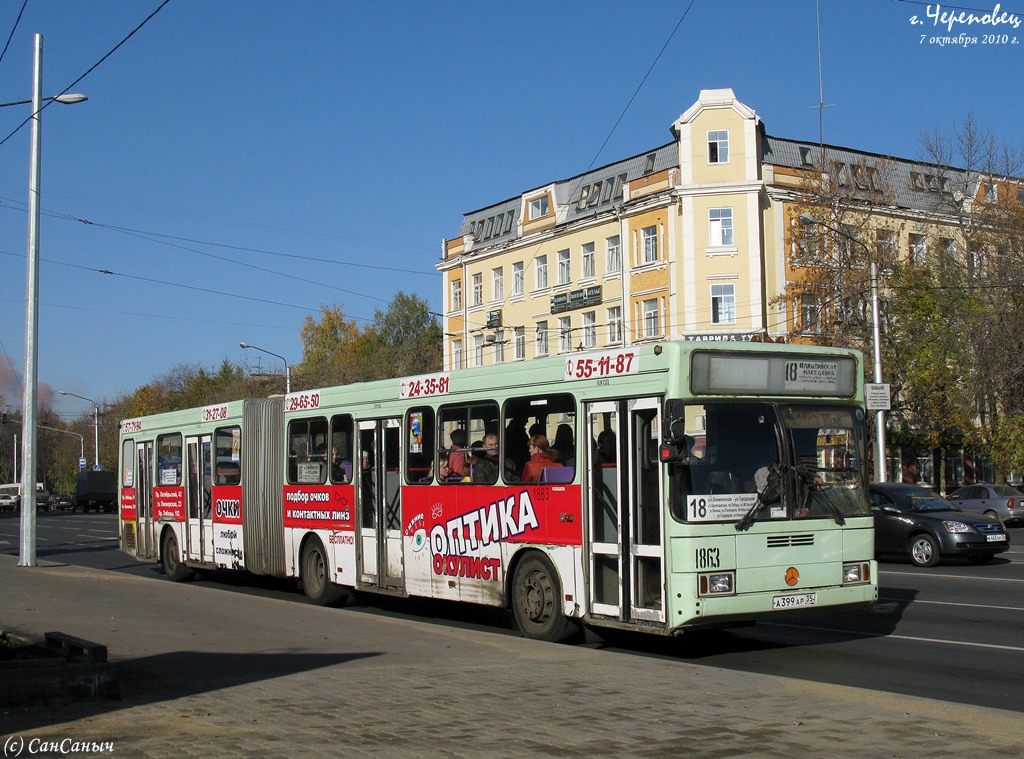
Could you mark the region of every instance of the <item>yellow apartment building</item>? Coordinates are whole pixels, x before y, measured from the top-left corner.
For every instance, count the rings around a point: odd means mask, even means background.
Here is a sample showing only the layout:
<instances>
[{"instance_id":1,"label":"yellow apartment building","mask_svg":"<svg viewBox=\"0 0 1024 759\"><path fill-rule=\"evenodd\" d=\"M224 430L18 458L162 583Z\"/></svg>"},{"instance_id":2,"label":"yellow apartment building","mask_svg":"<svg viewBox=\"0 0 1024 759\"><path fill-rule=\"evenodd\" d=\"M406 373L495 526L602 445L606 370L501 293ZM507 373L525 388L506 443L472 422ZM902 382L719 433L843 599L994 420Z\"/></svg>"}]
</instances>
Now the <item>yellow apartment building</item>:
<instances>
[{"instance_id":1,"label":"yellow apartment building","mask_svg":"<svg viewBox=\"0 0 1024 759\"><path fill-rule=\"evenodd\" d=\"M954 218L945 210L958 185L970 182L963 172L826 145L769 136L755 110L736 99L732 89L707 90L670 125L672 141L574 177L553 181L467 214L457 236L444 242L438 269L444 276L445 370L671 339L702 340L798 339L817 328L824 306L818 294L803 291L794 230L807 212L834 219L837 196L845 210L870 208L870 233L908 255ZM821 183L835 185L822 197Z\"/></svg>"}]
</instances>

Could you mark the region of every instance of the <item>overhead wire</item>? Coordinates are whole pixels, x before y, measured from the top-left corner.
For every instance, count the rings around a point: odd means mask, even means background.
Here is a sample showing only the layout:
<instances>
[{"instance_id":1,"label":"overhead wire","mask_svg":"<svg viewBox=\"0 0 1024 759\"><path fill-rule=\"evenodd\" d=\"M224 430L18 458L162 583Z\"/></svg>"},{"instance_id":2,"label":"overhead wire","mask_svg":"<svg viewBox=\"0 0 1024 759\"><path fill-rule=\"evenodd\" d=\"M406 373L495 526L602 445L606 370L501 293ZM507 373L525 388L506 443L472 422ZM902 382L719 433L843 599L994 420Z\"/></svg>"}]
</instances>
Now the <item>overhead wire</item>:
<instances>
[{"instance_id":1,"label":"overhead wire","mask_svg":"<svg viewBox=\"0 0 1024 759\"><path fill-rule=\"evenodd\" d=\"M52 104L56 99L68 92L111 56L164 8L171 0L162 0L164 1L115 46L82 74L63 89L57 96L44 102L37 111L33 113L20 124L9 134L0 141L0 147L20 131L24 126L30 122L43 110Z\"/></svg>"},{"instance_id":2,"label":"overhead wire","mask_svg":"<svg viewBox=\"0 0 1024 759\"><path fill-rule=\"evenodd\" d=\"M697 0L691 0L683 12L649 67L596 152L586 170L577 176L576 183L570 188L569 197L573 197L577 189L581 186L584 176L591 171L613 135L676 34ZM523 278L528 270L532 270L543 243L538 243L534 248L532 254L527 252L524 262ZM508 296L503 297L500 305L505 306L512 296L511 290ZM467 320L465 331L467 337L471 330ZM467 291L463 297L469 296ZM484 324L479 328L485 328Z\"/></svg>"},{"instance_id":3,"label":"overhead wire","mask_svg":"<svg viewBox=\"0 0 1024 759\"><path fill-rule=\"evenodd\" d=\"M23 2L13 26L5 44L2 52L0 52L0 62L1 64L9 48L14 35L17 30L29 0L23 0Z\"/></svg>"}]
</instances>

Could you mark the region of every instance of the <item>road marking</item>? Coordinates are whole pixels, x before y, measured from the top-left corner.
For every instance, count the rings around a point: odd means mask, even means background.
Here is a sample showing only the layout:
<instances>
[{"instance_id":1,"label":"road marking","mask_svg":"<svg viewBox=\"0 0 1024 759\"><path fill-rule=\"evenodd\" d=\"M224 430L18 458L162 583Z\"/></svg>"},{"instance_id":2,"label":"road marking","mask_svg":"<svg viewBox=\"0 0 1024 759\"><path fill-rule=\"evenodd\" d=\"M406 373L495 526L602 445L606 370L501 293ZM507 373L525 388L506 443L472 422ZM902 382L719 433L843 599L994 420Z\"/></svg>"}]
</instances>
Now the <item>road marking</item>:
<instances>
[{"instance_id":1,"label":"road marking","mask_svg":"<svg viewBox=\"0 0 1024 759\"><path fill-rule=\"evenodd\" d=\"M858 631L787 624L773 623L764 623L764 626L779 627L837 634L842 635L857 636L863 638L882 638L920 642L932 643L1020 652L1024 652L1024 647L1011 646L944 639L937 639L891 634L866 633Z\"/></svg>"},{"instance_id":2,"label":"road marking","mask_svg":"<svg viewBox=\"0 0 1024 759\"><path fill-rule=\"evenodd\" d=\"M978 576L965 576L927 572L908 572L886 571L879 571L879 574L909 576L920 578L953 579L975 580L986 581L1003 582L1024 583L1024 578L1001 578Z\"/></svg>"},{"instance_id":3,"label":"road marking","mask_svg":"<svg viewBox=\"0 0 1024 759\"><path fill-rule=\"evenodd\" d=\"M973 608L1015 611L1024 611L1024 607L1011 607L954 602L933 601L914 599L908 602L910 605L923 604L942 605ZM882 596L879 600L895 602L908 601L904 598Z\"/></svg>"}]
</instances>

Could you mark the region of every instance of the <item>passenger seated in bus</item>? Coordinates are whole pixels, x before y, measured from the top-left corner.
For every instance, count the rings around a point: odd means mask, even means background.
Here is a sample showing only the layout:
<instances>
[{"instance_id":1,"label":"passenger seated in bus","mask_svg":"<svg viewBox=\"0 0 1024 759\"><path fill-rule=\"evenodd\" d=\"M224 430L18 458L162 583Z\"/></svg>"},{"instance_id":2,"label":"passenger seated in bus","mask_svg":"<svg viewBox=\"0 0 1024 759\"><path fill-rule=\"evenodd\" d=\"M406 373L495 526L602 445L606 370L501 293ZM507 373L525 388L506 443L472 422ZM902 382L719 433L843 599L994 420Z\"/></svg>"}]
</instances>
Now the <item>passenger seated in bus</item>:
<instances>
[{"instance_id":1,"label":"passenger seated in bus","mask_svg":"<svg viewBox=\"0 0 1024 759\"><path fill-rule=\"evenodd\" d=\"M544 435L536 435L531 438L529 449L531 457L524 466L521 481L526 482L539 482L542 469L546 467L559 467L563 466L552 457L548 440Z\"/></svg>"},{"instance_id":2,"label":"passenger seated in bus","mask_svg":"<svg viewBox=\"0 0 1024 759\"><path fill-rule=\"evenodd\" d=\"M456 429L451 432L450 437L452 446L447 458L447 465L450 473L450 477L464 477L468 476L468 472L466 468L466 454L465 450L467 439L466 431L462 429Z\"/></svg>"},{"instance_id":3,"label":"passenger seated in bus","mask_svg":"<svg viewBox=\"0 0 1024 759\"><path fill-rule=\"evenodd\" d=\"M474 450L474 456L471 464L472 482L479 484L493 484L497 481L499 468L498 453L498 437L496 433L489 433L484 436L481 447Z\"/></svg>"},{"instance_id":4,"label":"passenger seated in bus","mask_svg":"<svg viewBox=\"0 0 1024 759\"><path fill-rule=\"evenodd\" d=\"M574 435L571 425L565 423L558 425L556 432L555 439L552 445L552 451L556 458L563 466L575 468L575 461L576 455L575 450Z\"/></svg>"},{"instance_id":5,"label":"passenger seated in bus","mask_svg":"<svg viewBox=\"0 0 1024 759\"><path fill-rule=\"evenodd\" d=\"M345 483L349 482L349 474L350 468L346 470L345 464L341 459L336 445L331 452L331 477L334 482Z\"/></svg>"}]
</instances>

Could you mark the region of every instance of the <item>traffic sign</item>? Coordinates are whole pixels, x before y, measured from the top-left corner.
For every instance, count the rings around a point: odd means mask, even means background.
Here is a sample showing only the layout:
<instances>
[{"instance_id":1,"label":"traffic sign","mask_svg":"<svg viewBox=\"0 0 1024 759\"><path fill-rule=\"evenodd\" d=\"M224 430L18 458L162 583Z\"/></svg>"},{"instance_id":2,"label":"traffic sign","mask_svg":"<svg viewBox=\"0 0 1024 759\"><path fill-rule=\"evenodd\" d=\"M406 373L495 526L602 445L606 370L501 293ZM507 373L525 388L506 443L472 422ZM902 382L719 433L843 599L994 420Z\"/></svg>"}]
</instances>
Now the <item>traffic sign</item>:
<instances>
[{"instance_id":1,"label":"traffic sign","mask_svg":"<svg viewBox=\"0 0 1024 759\"><path fill-rule=\"evenodd\" d=\"M79 466L80 470L85 470L87 463L86 458L84 457L80 457L79 462Z\"/></svg>"}]
</instances>

